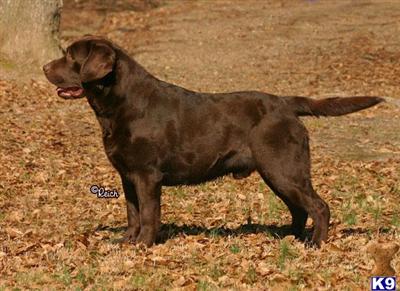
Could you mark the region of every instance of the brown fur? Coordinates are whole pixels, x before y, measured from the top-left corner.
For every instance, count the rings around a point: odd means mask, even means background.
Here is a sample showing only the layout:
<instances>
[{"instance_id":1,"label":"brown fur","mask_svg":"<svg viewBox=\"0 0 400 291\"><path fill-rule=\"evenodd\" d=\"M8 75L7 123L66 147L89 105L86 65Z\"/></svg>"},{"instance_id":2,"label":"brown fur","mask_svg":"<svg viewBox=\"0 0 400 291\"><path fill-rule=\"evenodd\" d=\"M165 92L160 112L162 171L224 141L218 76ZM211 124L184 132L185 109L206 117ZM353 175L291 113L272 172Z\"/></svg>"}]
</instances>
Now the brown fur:
<instances>
[{"instance_id":1,"label":"brown fur","mask_svg":"<svg viewBox=\"0 0 400 291\"><path fill-rule=\"evenodd\" d=\"M162 186L202 183L229 174L238 179L247 177L256 170L273 191L286 203L292 215L292 226L295 236L302 237L308 215L314 220L312 243L318 246L327 238L330 214L328 205L321 199L312 187L310 173L310 157L307 131L298 117L305 115L325 116L345 114L366 108L384 100L378 97L331 98L318 100L302 97L281 97L256 91L213 94L195 92L161 81L150 74L116 45L107 40L89 36L76 41L68 48L66 56L44 66L45 73L50 82L62 88L65 99L86 96L102 128L104 145L107 156L121 176L127 203L128 229L122 241L129 241L151 245L155 242L160 223L160 199Z\"/></svg>"}]
</instances>

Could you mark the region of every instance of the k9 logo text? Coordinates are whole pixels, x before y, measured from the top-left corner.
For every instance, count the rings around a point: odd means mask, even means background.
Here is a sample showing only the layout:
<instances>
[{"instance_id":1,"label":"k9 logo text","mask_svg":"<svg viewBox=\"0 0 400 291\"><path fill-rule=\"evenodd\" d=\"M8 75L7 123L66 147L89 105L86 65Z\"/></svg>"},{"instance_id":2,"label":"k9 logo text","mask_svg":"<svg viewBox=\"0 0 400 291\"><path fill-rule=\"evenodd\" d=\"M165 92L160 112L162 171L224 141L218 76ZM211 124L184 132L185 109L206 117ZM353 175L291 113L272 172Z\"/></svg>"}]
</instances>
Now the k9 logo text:
<instances>
[{"instance_id":1,"label":"k9 logo text","mask_svg":"<svg viewBox=\"0 0 400 291\"><path fill-rule=\"evenodd\" d=\"M395 291L396 289L396 277L384 277L379 276L375 277L371 277L371 289L369 290L374 291L386 290Z\"/></svg>"}]
</instances>

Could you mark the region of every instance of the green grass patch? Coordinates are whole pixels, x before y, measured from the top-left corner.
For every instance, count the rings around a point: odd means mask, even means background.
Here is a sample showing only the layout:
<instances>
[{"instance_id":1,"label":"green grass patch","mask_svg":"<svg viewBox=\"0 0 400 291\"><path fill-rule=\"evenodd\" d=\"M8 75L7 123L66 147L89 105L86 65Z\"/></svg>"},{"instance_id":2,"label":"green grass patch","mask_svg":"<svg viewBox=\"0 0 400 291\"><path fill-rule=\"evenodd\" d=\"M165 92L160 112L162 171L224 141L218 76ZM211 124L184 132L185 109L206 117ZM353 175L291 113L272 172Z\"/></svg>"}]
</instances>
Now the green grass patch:
<instances>
[{"instance_id":1,"label":"green grass patch","mask_svg":"<svg viewBox=\"0 0 400 291\"><path fill-rule=\"evenodd\" d=\"M241 250L239 246L235 244L231 246L230 249L231 253L236 254L238 254Z\"/></svg>"},{"instance_id":2,"label":"green grass patch","mask_svg":"<svg viewBox=\"0 0 400 291\"><path fill-rule=\"evenodd\" d=\"M146 285L146 279L144 275L140 274L134 274L130 279L131 288L132 286L135 289L143 289Z\"/></svg>"},{"instance_id":3,"label":"green grass patch","mask_svg":"<svg viewBox=\"0 0 400 291\"><path fill-rule=\"evenodd\" d=\"M211 284L212 283L210 283L206 281L201 280L197 283L196 288L196 290L199 291L209 291L214 290L214 289Z\"/></svg>"},{"instance_id":4,"label":"green grass patch","mask_svg":"<svg viewBox=\"0 0 400 291\"><path fill-rule=\"evenodd\" d=\"M68 267L64 266L61 271L60 273L57 273L53 275L54 279L59 282L63 284L65 286L69 286L72 284L72 280L71 273Z\"/></svg>"},{"instance_id":5,"label":"green grass patch","mask_svg":"<svg viewBox=\"0 0 400 291\"><path fill-rule=\"evenodd\" d=\"M246 283L250 284L254 284L257 280L257 276L256 269L255 270L254 266L249 266L248 270L247 270L245 279Z\"/></svg>"},{"instance_id":6,"label":"green grass patch","mask_svg":"<svg viewBox=\"0 0 400 291\"><path fill-rule=\"evenodd\" d=\"M1 67L6 70L13 70L17 68L17 65L10 60L5 57L5 56L0 54L0 67Z\"/></svg>"},{"instance_id":7,"label":"green grass patch","mask_svg":"<svg viewBox=\"0 0 400 291\"><path fill-rule=\"evenodd\" d=\"M297 257L297 253L296 252L289 242L284 239L283 239L280 244L278 260L277 264L280 269L283 270L285 269L287 261L289 261Z\"/></svg>"}]
</instances>

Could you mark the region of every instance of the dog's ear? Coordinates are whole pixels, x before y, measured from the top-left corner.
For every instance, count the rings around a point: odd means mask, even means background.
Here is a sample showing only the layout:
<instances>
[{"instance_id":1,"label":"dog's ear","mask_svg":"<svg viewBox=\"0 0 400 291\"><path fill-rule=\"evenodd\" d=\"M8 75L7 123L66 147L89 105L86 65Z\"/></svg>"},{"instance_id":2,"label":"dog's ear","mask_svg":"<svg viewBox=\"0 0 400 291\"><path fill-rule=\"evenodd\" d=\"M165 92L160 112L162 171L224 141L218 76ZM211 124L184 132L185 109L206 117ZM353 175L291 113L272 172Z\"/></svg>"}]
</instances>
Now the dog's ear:
<instances>
[{"instance_id":1,"label":"dog's ear","mask_svg":"<svg viewBox=\"0 0 400 291\"><path fill-rule=\"evenodd\" d=\"M88 56L81 67L80 72L80 77L82 83L88 82L100 79L104 77L112 71L113 69L116 57L116 54L113 48L106 44L100 43L92 42L90 50Z\"/></svg>"}]
</instances>

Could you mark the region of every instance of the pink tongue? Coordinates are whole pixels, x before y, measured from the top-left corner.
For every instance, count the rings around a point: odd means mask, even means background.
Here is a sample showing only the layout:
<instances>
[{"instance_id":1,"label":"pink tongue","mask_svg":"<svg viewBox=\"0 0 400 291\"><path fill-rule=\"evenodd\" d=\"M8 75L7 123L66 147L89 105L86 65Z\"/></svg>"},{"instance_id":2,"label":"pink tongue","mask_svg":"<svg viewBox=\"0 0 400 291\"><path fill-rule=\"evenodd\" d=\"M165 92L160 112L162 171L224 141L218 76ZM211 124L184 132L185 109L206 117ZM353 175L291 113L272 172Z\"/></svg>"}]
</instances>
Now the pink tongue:
<instances>
[{"instance_id":1,"label":"pink tongue","mask_svg":"<svg viewBox=\"0 0 400 291\"><path fill-rule=\"evenodd\" d=\"M75 97L79 96L83 93L83 89L78 87L72 87L70 88L57 88L57 94L62 97L71 97L71 96Z\"/></svg>"},{"instance_id":2,"label":"pink tongue","mask_svg":"<svg viewBox=\"0 0 400 291\"><path fill-rule=\"evenodd\" d=\"M78 88L78 89L73 91L72 94L72 95L76 96L80 96L83 92L83 89L82 88Z\"/></svg>"},{"instance_id":3,"label":"pink tongue","mask_svg":"<svg viewBox=\"0 0 400 291\"><path fill-rule=\"evenodd\" d=\"M66 89L61 88L57 88L57 93L58 95L62 94L67 93L66 90Z\"/></svg>"}]
</instances>

